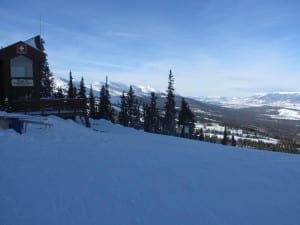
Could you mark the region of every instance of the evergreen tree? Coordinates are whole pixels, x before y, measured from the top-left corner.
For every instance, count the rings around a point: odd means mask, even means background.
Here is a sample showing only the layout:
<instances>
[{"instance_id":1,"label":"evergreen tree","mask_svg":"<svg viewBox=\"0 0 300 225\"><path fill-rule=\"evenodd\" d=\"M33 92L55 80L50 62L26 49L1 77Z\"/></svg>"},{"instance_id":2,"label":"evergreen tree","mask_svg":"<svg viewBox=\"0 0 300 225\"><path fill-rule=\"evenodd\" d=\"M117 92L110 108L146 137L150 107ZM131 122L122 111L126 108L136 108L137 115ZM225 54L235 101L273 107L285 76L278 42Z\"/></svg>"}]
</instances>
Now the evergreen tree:
<instances>
[{"instance_id":1,"label":"evergreen tree","mask_svg":"<svg viewBox=\"0 0 300 225\"><path fill-rule=\"evenodd\" d=\"M127 103L128 109L127 113L128 117L128 125L137 129L141 127L140 116L140 111L138 101L136 97L133 89L131 85L130 86L127 95Z\"/></svg>"},{"instance_id":2,"label":"evergreen tree","mask_svg":"<svg viewBox=\"0 0 300 225\"><path fill-rule=\"evenodd\" d=\"M89 98L89 114L91 118L95 118L96 116L95 100L93 92L92 84L90 87Z\"/></svg>"},{"instance_id":3,"label":"evergreen tree","mask_svg":"<svg viewBox=\"0 0 300 225\"><path fill-rule=\"evenodd\" d=\"M151 95L150 104L148 108L148 112L149 116L148 120L149 124L149 131L151 132L158 133L159 131L159 112L157 106L157 98L155 94L155 92L151 92Z\"/></svg>"},{"instance_id":4,"label":"evergreen tree","mask_svg":"<svg viewBox=\"0 0 300 225\"><path fill-rule=\"evenodd\" d=\"M141 117L142 117L140 108L141 106L140 102L139 104L137 97L135 100L134 109L134 111L132 112L134 112L132 120L132 127L136 129L141 129L142 127Z\"/></svg>"},{"instance_id":5,"label":"evergreen tree","mask_svg":"<svg viewBox=\"0 0 300 225\"><path fill-rule=\"evenodd\" d=\"M135 101L136 97L133 89L131 85L130 85L129 89L127 93L127 97L128 111L129 122L129 126L131 126L133 121L133 117L135 112Z\"/></svg>"},{"instance_id":6,"label":"evergreen tree","mask_svg":"<svg viewBox=\"0 0 300 225\"><path fill-rule=\"evenodd\" d=\"M105 112L106 106L106 102L107 104L105 95L106 91L105 93L105 87L106 86L102 85L100 91L99 101L98 108L98 118L103 120L106 115L106 110Z\"/></svg>"},{"instance_id":7,"label":"evergreen tree","mask_svg":"<svg viewBox=\"0 0 300 225\"><path fill-rule=\"evenodd\" d=\"M106 75L106 81L105 86L106 94L107 104L108 118L106 118L112 122L114 122L114 110L111 103L110 99L110 95L108 82L108 78Z\"/></svg>"},{"instance_id":8,"label":"evergreen tree","mask_svg":"<svg viewBox=\"0 0 300 225\"><path fill-rule=\"evenodd\" d=\"M176 134L175 133L176 123L175 118L176 120L175 98L174 89L174 78L171 70L170 69L169 76L168 86L167 93L167 99L165 105L164 125L164 133L172 135Z\"/></svg>"},{"instance_id":9,"label":"evergreen tree","mask_svg":"<svg viewBox=\"0 0 300 225\"><path fill-rule=\"evenodd\" d=\"M181 107L181 108L178 115L178 124L184 126L182 127L187 126L189 127L189 133L190 135L194 127L194 115L192 111L190 109L188 103L184 100L186 99L182 98ZM183 136L183 133L182 134Z\"/></svg>"},{"instance_id":10,"label":"evergreen tree","mask_svg":"<svg viewBox=\"0 0 300 225\"><path fill-rule=\"evenodd\" d=\"M99 110L99 118L108 120L112 121L113 119L113 115L112 106L110 101L110 97L108 85L108 81L106 77L106 84L104 85L102 85L100 93Z\"/></svg>"},{"instance_id":11,"label":"evergreen tree","mask_svg":"<svg viewBox=\"0 0 300 225\"><path fill-rule=\"evenodd\" d=\"M80 83L79 90L77 94L78 98L85 99L86 99L86 89L84 83L84 79L82 76Z\"/></svg>"},{"instance_id":12,"label":"evergreen tree","mask_svg":"<svg viewBox=\"0 0 300 225\"><path fill-rule=\"evenodd\" d=\"M199 139L200 141L204 141L205 137L204 139L204 133L202 128L201 127L199 135Z\"/></svg>"},{"instance_id":13,"label":"evergreen tree","mask_svg":"<svg viewBox=\"0 0 300 225\"><path fill-rule=\"evenodd\" d=\"M232 133L231 142L231 146L236 146L237 144L237 143L235 139L233 134Z\"/></svg>"},{"instance_id":14,"label":"evergreen tree","mask_svg":"<svg viewBox=\"0 0 300 225\"><path fill-rule=\"evenodd\" d=\"M69 80L68 87L67 98L75 98L76 94L74 93L76 93L76 89L73 84L73 80L72 73L70 70L69 75Z\"/></svg>"},{"instance_id":15,"label":"evergreen tree","mask_svg":"<svg viewBox=\"0 0 300 225\"><path fill-rule=\"evenodd\" d=\"M60 86L59 88L58 86L57 91L58 92L54 93L54 97L59 98L64 98L63 90Z\"/></svg>"},{"instance_id":16,"label":"evergreen tree","mask_svg":"<svg viewBox=\"0 0 300 225\"><path fill-rule=\"evenodd\" d=\"M222 141L221 142L222 145L227 145L228 141L227 132L227 128L225 127Z\"/></svg>"},{"instance_id":17,"label":"evergreen tree","mask_svg":"<svg viewBox=\"0 0 300 225\"><path fill-rule=\"evenodd\" d=\"M129 122L128 115L128 106L127 99L125 95L125 94L124 90L120 98L121 100L119 116L119 123L123 125L124 126L128 126Z\"/></svg>"},{"instance_id":18,"label":"evergreen tree","mask_svg":"<svg viewBox=\"0 0 300 225\"><path fill-rule=\"evenodd\" d=\"M41 96L44 97L49 97L53 96L53 88L54 84L53 75L51 71L50 70L47 58L47 54L45 52L45 46L44 48L45 41L39 36L38 35L35 39L35 41L38 47L45 55L45 57L42 62L42 71L41 78L42 76L41 83Z\"/></svg>"},{"instance_id":19,"label":"evergreen tree","mask_svg":"<svg viewBox=\"0 0 300 225\"><path fill-rule=\"evenodd\" d=\"M73 95L75 99L77 95L77 88L74 86L73 91Z\"/></svg>"},{"instance_id":20,"label":"evergreen tree","mask_svg":"<svg viewBox=\"0 0 300 225\"><path fill-rule=\"evenodd\" d=\"M85 78L81 77L80 86L79 84L79 88L78 90L75 86L73 89L74 91L73 95L75 99L75 96L79 101L80 102L76 101L76 102L80 103L80 108L77 109L80 110L78 109L83 110L84 110L86 116L87 114L87 104L86 89L84 83L84 79ZM87 127L90 126L88 123L86 123Z\"/></svg>"},{"instance_id":21,"label":"evergreen tree","mask_svg":"<svg viewBox=\"0 0 300 225\"><path fill-rule=\"evenodd\" d=\"M147 132L151 132L150 125L150 113L149 106L148 104L144 104L143 106L143 110L144 126L144 131Z\"/></svg>"}]
</instances>

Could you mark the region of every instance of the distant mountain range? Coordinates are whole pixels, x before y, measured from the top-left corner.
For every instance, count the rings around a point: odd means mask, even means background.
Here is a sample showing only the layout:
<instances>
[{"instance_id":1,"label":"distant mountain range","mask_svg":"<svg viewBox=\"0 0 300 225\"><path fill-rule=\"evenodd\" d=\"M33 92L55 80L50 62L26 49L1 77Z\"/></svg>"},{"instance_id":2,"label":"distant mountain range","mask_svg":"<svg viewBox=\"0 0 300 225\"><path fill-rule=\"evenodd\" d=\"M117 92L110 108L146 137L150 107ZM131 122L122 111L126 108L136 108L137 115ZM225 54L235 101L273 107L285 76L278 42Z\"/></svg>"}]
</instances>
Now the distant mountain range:
<instances>
[{"instance_id":1,"label":"distant mountain range","mask_svg":"<svg viewBox=\"0 0 300 225\"><path fill-rule=\"evenodd\" d=\"M300 109L300 92L274 92L270 93L257 94L247 97L235 97L213 96L209 96L187 97L198 101L229 108L244 108L253 107L268 106L281 107L293 109ZM164 96L165 93L149 86L136 85L132 85L136 95L139 97L145 97L150 96L150 92L154 92L159 96ZM109 82L109 87L110 93L113 99L118 100L121 95L123 91L128 92L129 86L121 83L115 82ZM55 77L55 87L61 87L67 91L68 85L68 80L57 77ZM97 81L92 83L93 88L95 96L99 96L100 88L106 83ZM74 81L75 86L79 86L79 81ZM87 84L87 95L89 92L90 86ZM177 95L181 96L180 94Z\"/></svg>"},{"instance_id":2,"label":"distant mountain range","mask_svg":"<svg viewBox=\"0 0 300 225\"><path fill-rule=\"evenodd\" d=\"M191 108L195 114L196 120L205 123L215 123L232 126L236 128L251 129L259 130L267 134L275 136L286 136L298 139L300 134L300 93L290 92L278 92L274 93L257 94L249 97L185 97ZM143 102L149 102L151 92L155 92L158 98L157 101L159 108L163 109L165 101L165 93L148 86L132 85L136 96ZM109 82L109 89L111 97L111 101L114 106L118 108L121 96L123 91L128 92L129 86L118 82ZM68 80L55 77L55 88L61 87L67 94L68 84ZM92 85L95 97L99 97L100 90L104 82L93 82ZM182 96L176 93L176 106L179 107ZM79 81L73 81L74 85L79 87ZM87 85L87 95L90 91L90 85Z\"/></svg>"},{"instance_id":3,"label":"distant mountain range","mask_svg":"<svg viewBox=\"0 0 300 225\"><path fill-rule=\"evenodd\" d=\"M256 94L252 96L244 97L230 97L218 96L206 97L208 96L189 97L189 98L202 102L225 107L230 108L243 108L254 107L267 106L282 107L292 109L300 109L300 92L271 92L273 93ZM118 101L123 91L128 92L129 86L121 83L115 82L109 82L109 90L111 95L114 100ZM149 86L132 85L136 95L140 97L145 97L150 96L150 93L153 92L160 96L164 96L165 93ZM61 87L67 91L68 85L68 80L56 77L55 78L55 87ZM104 82L95 81L92 84L95 96L99 96L101 86L105 84ZM79 81L74 81L75 85L79 86ZM87 85L87 95L91 86ZM181 96L180 94L177 95Z\"/></svg>"},{"instance_id":4,"label":"distant mountain range","mask_svg":"<svg viewBox=\"0 0 300 225\"><path fill-rule=\"evenodd\" d=\"M248 97L194 97L194 99L204 102L205 102L231 108L244 108L248 107L271 106L275 106L288 108L295 109L300 109L300 92L271 92L273 93L256 94L252 96Z\"/></svg>"}]
</instances>

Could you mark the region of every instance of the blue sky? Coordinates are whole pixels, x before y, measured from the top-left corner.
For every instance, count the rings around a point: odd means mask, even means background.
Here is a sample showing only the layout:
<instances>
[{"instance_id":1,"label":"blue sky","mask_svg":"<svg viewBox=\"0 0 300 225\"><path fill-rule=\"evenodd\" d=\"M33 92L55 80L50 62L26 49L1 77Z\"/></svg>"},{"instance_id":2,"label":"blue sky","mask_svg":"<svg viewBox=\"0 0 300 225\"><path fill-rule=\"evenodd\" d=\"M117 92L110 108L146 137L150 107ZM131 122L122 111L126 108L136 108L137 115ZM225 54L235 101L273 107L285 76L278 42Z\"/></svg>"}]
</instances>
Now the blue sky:
<instances>
[{"instance_id":1,"label":"blue sky","mask_svg":"<svg viewBox=\"0 0 300 225\"><path fill-rule=\"evenodd\" d=\"M191 96L201 95L206 96L242 96L260 92L283 91L300 91L300 1L294 0L210 0L187 0L183 1L159 0L145 1L141 0L79 1L42 1L32 0L22 1L0 0L0 46L4 47L20 40L25 40L40 33L40 16L41 18L41 33L46 42L46 50L50 67L54 74L66 78L70 69L77 80L84 76L86 83L94 81L104 81L107 74L111 81L133 84L148 85L164 91L167 87L169 69L172 69L175 79L175 92Z\"/></svg>"}]
</instances>

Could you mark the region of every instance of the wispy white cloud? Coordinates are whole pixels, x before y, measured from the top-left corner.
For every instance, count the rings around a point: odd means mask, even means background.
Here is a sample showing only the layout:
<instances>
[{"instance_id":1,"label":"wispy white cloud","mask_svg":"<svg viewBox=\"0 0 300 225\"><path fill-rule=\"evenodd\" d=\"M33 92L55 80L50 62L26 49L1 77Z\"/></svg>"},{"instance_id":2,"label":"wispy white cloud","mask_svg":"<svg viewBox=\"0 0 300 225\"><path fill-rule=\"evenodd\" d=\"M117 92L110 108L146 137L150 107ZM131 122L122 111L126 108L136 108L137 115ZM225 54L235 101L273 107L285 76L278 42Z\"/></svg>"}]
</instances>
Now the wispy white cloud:
<instances>
[{"instance_id":1,"label":"wispy white cloud","mask_svg":"<svg viewBox=\"0 0 300 225\"><path fill-rule=\"evenodd\" d=\"M143 35L134 33L126 32L107 32L103 34L106 35L104 36L111 37L123 38L134 39L141 38L142 36Z\"/></svg>"}]
</instances>

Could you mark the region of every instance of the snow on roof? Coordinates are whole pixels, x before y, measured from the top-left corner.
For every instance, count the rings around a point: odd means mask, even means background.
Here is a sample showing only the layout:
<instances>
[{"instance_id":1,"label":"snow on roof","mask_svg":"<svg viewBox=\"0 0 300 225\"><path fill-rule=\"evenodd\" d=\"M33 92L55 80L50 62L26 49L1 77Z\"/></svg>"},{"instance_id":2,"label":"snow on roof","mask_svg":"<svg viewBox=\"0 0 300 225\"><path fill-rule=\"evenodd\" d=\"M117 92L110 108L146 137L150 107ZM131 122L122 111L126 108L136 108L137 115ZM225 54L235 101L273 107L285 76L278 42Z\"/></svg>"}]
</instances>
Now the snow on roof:
<instances>
[{"instance_id":1,"label":"snow on roof","mask_svg":"<svg viewBox=\"0 0 300 225\"><path fill-rule=\"evenodd\" d=\"M29 45L34 48L38 49L36 45L35 40L36 37L32 37L34 38L31 38L23 42Z\"/></svg>"},{"instance_id":2,"label":"snow on roof","mask_svg":"<svg viewBox=\"0 0 300 225\"><path fill-rule=\"evenodd\" d=\"M40 36L37 36L33 37L23 42L30 46L36 49L37 50L41 51L40 46L41 48L41 45L38 40L40 40Z\"/></svg>"}]
</instances>

